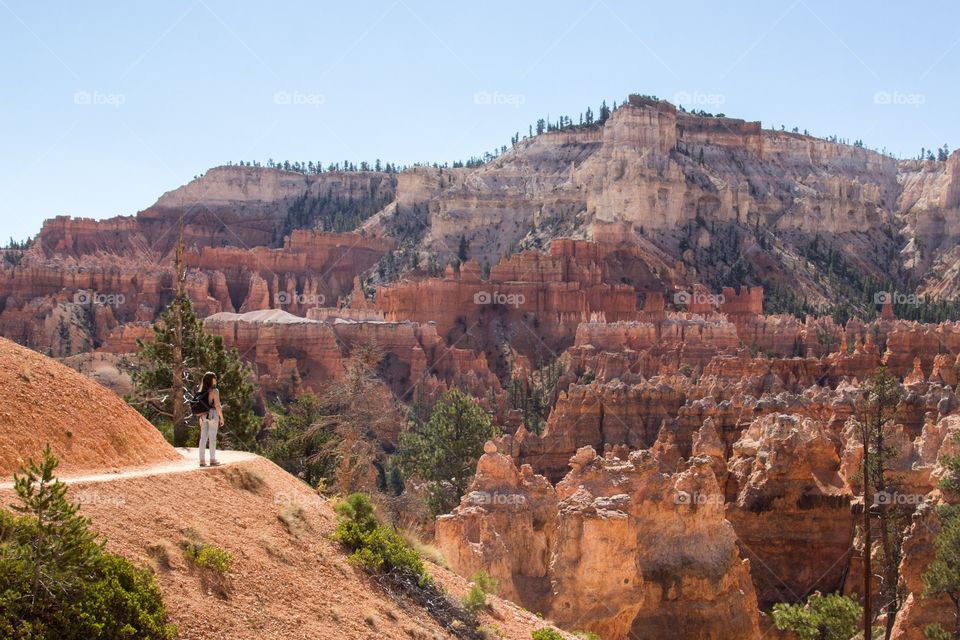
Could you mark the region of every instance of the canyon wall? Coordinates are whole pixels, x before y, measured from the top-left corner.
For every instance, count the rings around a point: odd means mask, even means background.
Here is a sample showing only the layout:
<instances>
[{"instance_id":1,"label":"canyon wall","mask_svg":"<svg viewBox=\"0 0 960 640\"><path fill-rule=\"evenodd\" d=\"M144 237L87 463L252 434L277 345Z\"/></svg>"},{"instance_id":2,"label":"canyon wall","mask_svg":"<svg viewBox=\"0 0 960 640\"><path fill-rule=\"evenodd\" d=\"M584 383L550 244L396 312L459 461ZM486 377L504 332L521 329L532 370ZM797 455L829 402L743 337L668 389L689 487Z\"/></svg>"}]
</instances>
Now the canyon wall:
<instances>
[{"instance_id":1,"label":"canyon wall","mask_svg":"<svg viewBox=\"0 0 960 640\"><path fill-rule=\"evenodd\" d=\"M172 257L146 258L128 254L91 254L78 259L59 254L54 258L45 258L37 246L30 250L19 265L0 269L0 333L29 347L49 349L52 355L65 355L100 347L115 349L122 343L110 340L111 332L126 323L152 323L173 297ZM253 249L207 246L185 252L186 277L184 287L201 318L218 312L251 311L276 308L304 314L308 308L333 304L351 292L355 277L375 264L392 246L391 241L354 234L322 233L300 230L294 231L281 248L257 247Z\"/></svg>"}]
</instances>

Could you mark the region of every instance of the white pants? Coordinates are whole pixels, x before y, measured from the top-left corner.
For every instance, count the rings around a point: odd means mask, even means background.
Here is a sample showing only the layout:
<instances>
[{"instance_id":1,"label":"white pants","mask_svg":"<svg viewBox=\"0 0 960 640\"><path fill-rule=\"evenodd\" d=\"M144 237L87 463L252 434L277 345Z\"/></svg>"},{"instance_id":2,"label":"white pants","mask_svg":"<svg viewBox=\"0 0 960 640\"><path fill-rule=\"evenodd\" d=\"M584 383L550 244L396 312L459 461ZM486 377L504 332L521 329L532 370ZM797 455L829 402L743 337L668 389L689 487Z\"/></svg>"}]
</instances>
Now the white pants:
<instances>
[{"instance_id":1,"label":"white pants","mask_svg":"<svg viewBox=\"0 0 960 640\"><path fill-rule=\"evenodd\" d=\"M209 439L210 459L211 462L216 461L216 440L219 423L219 417L205 417L199 419L200 427L199 452L199 459L202 464L205 460L206 447Z\"/></svg>"}]
</instances>

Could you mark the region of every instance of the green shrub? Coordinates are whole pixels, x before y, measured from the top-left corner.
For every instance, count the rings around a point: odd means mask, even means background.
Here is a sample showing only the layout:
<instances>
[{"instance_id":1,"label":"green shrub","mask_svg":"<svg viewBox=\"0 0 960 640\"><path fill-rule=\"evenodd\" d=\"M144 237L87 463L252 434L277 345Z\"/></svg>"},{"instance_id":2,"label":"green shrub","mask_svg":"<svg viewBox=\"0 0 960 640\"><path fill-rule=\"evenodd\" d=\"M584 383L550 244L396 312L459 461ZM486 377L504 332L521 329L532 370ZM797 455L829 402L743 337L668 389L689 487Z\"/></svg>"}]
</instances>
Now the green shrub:
<instances>
[{"instance_id":1,"label":"green shrub","mask_svg":"<svg viewBox=\"0 0 960 640\"><path fill-rule=\"evenodd\" d=\"M485 594L496 594L498 589L498 581L492 577L484 570L479 570L472 576L471 581L482 590Z\"/></svg>"},{"instance_id":2,"label":"green shrub","mask_svg":"<svg viewBox=\"0 0 960 640\"><path fill-rule=\"evenodd\" d=\"M506 634L503 629L500 628L493 625L482 625L477 629L486 640L502 640L506 638Z\"/></svg>"},{"instance_id":3,"label":"green shrub","mask_svg":"<svg viewBox=\"0 0 960 640\"><path fill-rule=\"evenodd\" d=\"M583 640L601 640L600 636L594 633L588 631L584 631L574 631L573 634L574 636Z\"/></svg>"},{"instance_id":4,"label":"green shrub","mask_svg":"<svg viewBox=\"0 0 960 640\"><path fill-rule=\"evenodd\" d=\"M211 570L221 574L225 574L229 572L231 568L233 559L231 554L227 551L213 545L205 544L189 544L185 550L184 554L189 563L198 568Z\"/></svg>"},{"instance_id":5,"label":"green shrub","mask_svg":"<svg viewBox=\"0 0 960 640\"><path fill-rule=\"evenodd\" d=\"M486 606L486 596L489 594L495 594L498 587L498 581L490 576L485 570L478 570L472 577L473 584L465 597L461 601L465 609L474 615Z\"/></svg>"},{"instance_id":6,"label":"green shrub","mask_svg":"<svg viewBox=\"0 0 960 640\"><path fill-rule=\"evenodd\" d=\"M563 636L553 628L545 627L533 631L531 635L533 640L564 640Z\"/></svg>"},{"instance_id":7,"label":"green shrub","mask_svg":"<svg viewBox=\"0 0 960 640\"><path fill-rule=\"evenodd\" d=\"M220 597L227 598L231 589L229 574L233 559L230 553L213 545L202 543L188 543L184 549L184 557L191 566L199 571L202 589L214 590Z\"/></svg>"},{"instance_id":8,"label":"green shrub","mask_svg":"<svg viewBox=\"0 0 960 640\"><path fill-rule=\"evenodd\" d=\"M78 506L66 500L67 487L53 476L57 461L46 446L41 463L37 464L31 458L14 480L19 503L12 506L19 516L0 509L0 637L11 640L170 640L176 636L176 628L169 624L159 590L151 574L134 566L126 559L104 551L102 542L89 529L89 521L78 514Z\"/></svg>"},{"instance_id":9,"label":"green shrub","mask_svg":"<svg viewBox=\"0 0 960 640\"><path fill-rule=\"evenodd\" d=\"M386 572L397 569L407 572L418 577L425 577L425 570L421 560L414 550L410 548L396 531L386 526L379 525L364 537L362 544L359 548L355 549L352 557L361 565L375 572Z\"/></svg>"},{"instance_id":10,"label":"green shrub","mask_svg":"<svg viewBox=\"0 0 960 640\"><path fill-rule=\"evenodd\" d=\"M355 493L336 505L335 509L339 517L337 525L332 538L352 550L351 559L372 572L379 573L397 572L415 578L420 586L428 585L431 580L418 553L410 547L395 529L378 523L372 502L367 494Z\"/></svg>"},{"instance_id":11,"label":"green shrub","mask_svg":"<svg viewBox=\"0 0 960 640\"><path fill-rule=\"evenodd\" d=\"M470 589L466 595L461 601L464 608L473 615L475 615L486 606L486 594L478 585L474 584Z\"/></svg>"},{"instance_id":12,"label":"green shrub","mask_svg":"<svg viewBox=\"0 0 960 640\"><path fill-rule=\"evenodd\" d=\"M778 630L789 630L800 640L849 640L857 631L862 614L862 608L855 599L837 594L819 595L810 595L805 604L792 604L778 603L773 606L773 621Z\"/></svg>"},{"instance_id":13,"label":"green shrub","mask_svg":"<svg viewBox=\"0 0 960 640\"><path fill-rule=\"evenodd\" d=\"M927 640L951 640L952 634L948 632L938 623L933 623L924 627L924 638Z\"/></svg>"}]
</instances>

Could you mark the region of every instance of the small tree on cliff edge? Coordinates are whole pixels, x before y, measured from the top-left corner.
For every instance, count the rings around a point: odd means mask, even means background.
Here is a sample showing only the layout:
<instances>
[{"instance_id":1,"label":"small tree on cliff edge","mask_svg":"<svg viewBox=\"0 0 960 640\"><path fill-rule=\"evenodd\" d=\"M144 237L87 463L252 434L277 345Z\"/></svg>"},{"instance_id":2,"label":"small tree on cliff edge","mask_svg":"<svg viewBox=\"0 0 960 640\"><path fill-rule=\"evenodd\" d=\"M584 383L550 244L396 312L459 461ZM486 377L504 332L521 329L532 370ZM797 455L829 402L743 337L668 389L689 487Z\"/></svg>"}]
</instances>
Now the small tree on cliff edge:
<instances>
[{"instance_id":1,"label":"small tree on cliff edge","mask_svg":"<svg viewBox=\"0 0 960 640\"><path fill-rule=\"evenodd\" d=\"M416 476L429 483L428 505L434 514L446 513L458 504L475 472L477 460L483 453L484 442L499 435L489 415L474 400L456 389L445 394L435 406L428 421L416 430L409 430L401 434L399 444L400 464L408 474Z\"/></svg>"},{"instance_id":2,"label":"small tree on cliff edge","mask_svg":"<svg viewBox=\"0 0 960 640\"><path fill-rule=\"evenodd\" d=\"M944 629L940 624L931 624L924 629L925 637L933 640L960 639L960 504L943 504L936 509L941 525L941 529L935 540L936 555L923 575L925 588L924 597L948 596L954 606L954 630L952 634ZM948 472L941 478L940 485L946 495L955 494L960 488L960 455L946 455L941 462ZM960 443L960 438L954 436L954 442Z\"/></svg>"},{"instance_id":3,"label":"small tree on cliff edge","mask_svg":"<svg viewBox=\"0 0 960 640\"><path fill-rule=\"evenodd\" d=\"M115 640L120 638L143 640L171 640L176 637L176 628L169 624L159 589L151 573L136 567L125 558L106 552L103 541L89 527L89 521L79 513L79 505L68 500L68 487L54 476L58 462L47 445L39 462L30 459L13 478L18 501L10 505L12 511L0 510L0 638L21 640Z\"/></svg>"},{"instance_id":4,"label":"small tree on cliff edge","mask_svg":"<svg viewBox=\"0 0 960 640\"><path fill-rule=\"evenodd\" d=\"M137 366L132 371L134 390L128 401L143 415L155 425L169 424L177 414L175 405L179 402L182 416L187 399L187 392L193 390L205 371L214 371L217 375L225 417L224 440L229 446L249 450L256 448L256 438L259 428L259 420L253 413L254 386L251 382L252 373L248 365L242 361L235 349L226 350L221 337L205 334L201 321L194 312L189 297L182 293L161 315L154 327L152 340L138 340ZM175 315L179 309L181 336L180 342L182 377L178 381L175 376ZM173 446L187 446L187 429L185 420L178 420L173 426Z\"/></svg>"}]
</instances>

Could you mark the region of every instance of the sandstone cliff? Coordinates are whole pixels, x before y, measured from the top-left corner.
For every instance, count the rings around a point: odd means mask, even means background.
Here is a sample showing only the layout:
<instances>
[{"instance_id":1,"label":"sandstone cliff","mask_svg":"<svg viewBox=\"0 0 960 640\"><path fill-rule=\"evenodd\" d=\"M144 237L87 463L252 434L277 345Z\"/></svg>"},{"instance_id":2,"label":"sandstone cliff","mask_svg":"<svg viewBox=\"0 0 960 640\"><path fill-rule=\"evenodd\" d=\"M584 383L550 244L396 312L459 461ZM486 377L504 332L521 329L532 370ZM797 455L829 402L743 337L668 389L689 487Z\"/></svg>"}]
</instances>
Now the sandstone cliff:
<instances>
[{"instance_id":1,"label":"sandstone cliff","mask_svg":"<svg viewBox=\"0 0 960 640\"><path fill-rule=\"evenodd\" d=\"M398 181L396 202L364 225L370 233L402 236L413 221L422 227L418 246L452 260L463 236L476 263L492 265L516 247L540 247L559 235L645 246L643 269L662 278L677 265L713 285L777 283L820 306L848 298L870 278L908 292L907 280L928 277L923 290L936 294L955 295L949 276L957 271L956 234L948 229L959 228L957 168L960 154L954 153L947 162L901 162L869 150L788 132L763 129L759 123L726 118L702 117L679 111L668 103L633 96L602 125L554 131L521 141L498 158L474 170L418 168ZM828 261L844 261L844 274L830 272Z\"/></svg>"},{"instance_id":2,"label":"sandstone cliff","mask_svg":"<svg viewBox=\"0 0 960 640\"><path fill-rule=\"evenodd\" d=\"M499 579L509 595L530 608L544 612L562 626L583 626L605 638L683 638L742 639L759 638L758 613L748 562L740 558L733 529L724 518L722 494L707 458L697 458L677 471L667 471L650 451L632 452L629 457L599 456L589 447L582 448L571 461L572 471L554 488L541 476L536 476L526 464L519 472L510 460L488 445L490 451L481 458L471 490L452 514L437 519L437 540L454 569L463 574L482 567Z\"/></svg>"}]
</instances>

